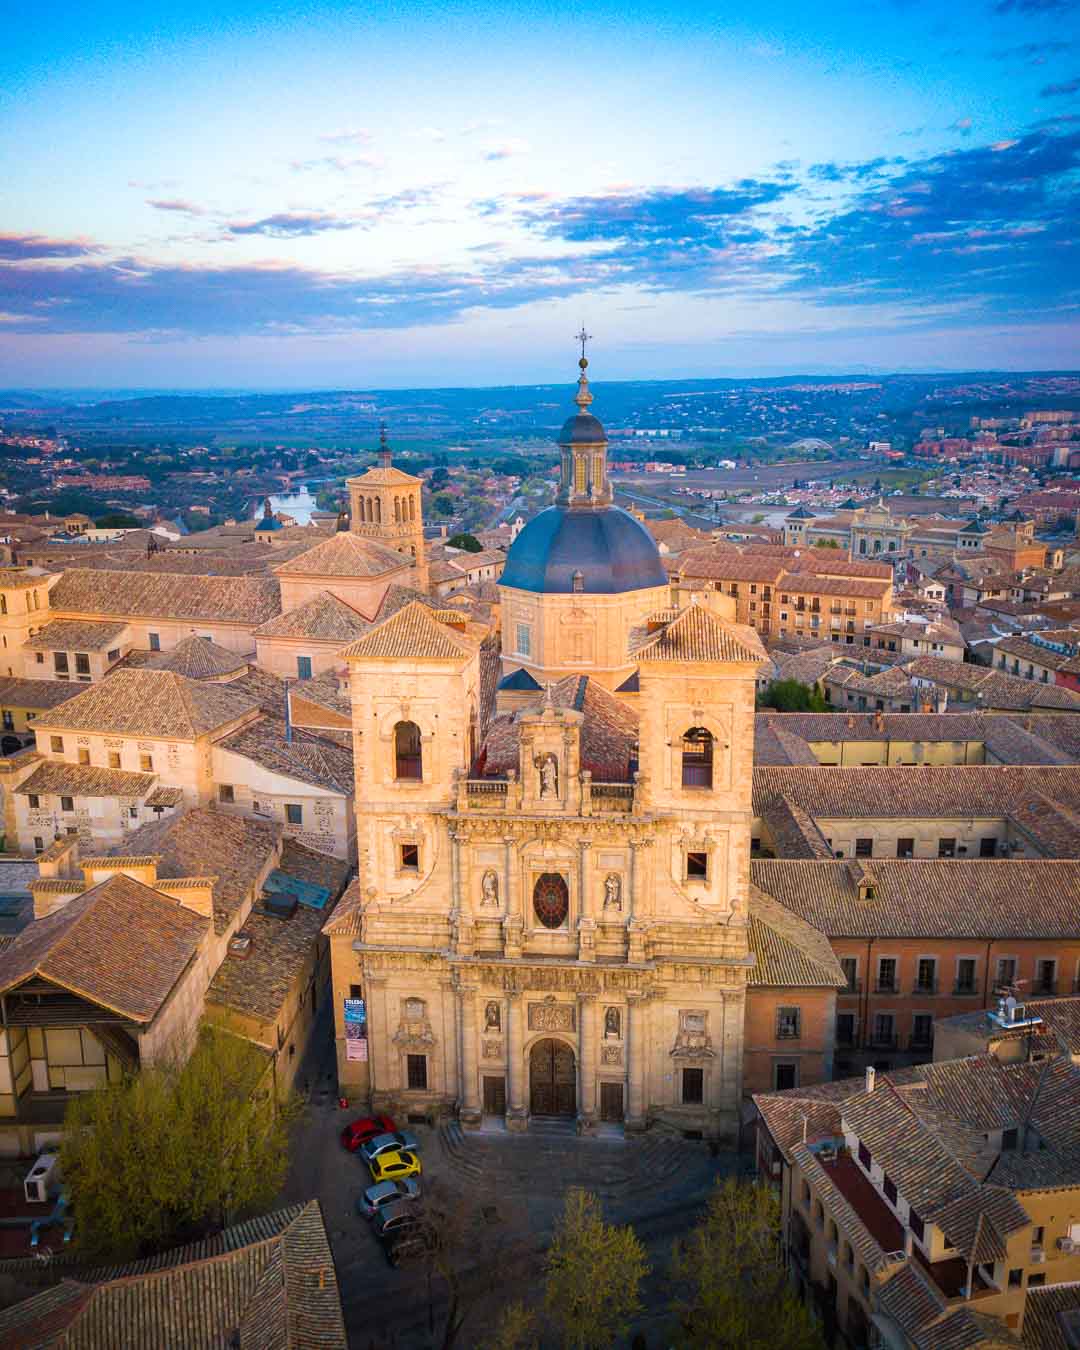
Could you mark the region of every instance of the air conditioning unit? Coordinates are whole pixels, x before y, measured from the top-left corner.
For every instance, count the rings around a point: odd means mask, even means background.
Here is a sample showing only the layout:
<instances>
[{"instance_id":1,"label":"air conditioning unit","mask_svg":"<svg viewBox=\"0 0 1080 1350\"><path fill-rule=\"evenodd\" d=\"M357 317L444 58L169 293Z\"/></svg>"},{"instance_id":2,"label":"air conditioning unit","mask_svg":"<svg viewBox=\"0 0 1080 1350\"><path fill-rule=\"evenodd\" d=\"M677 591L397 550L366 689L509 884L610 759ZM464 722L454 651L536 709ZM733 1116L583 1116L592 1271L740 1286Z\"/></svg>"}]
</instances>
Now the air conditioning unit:
<instances>
[{"instance_id":1,"label":"air conditioning unit","mask_svg":"<svg viewBox=\"0 0 1080 1350\"><path fill-rule=\"evenodd\" d=\"M1056 1244L1058 1249L1067 1254L1072 1254L1077 1250L1077 1245L1071 1237L1066 1236L1058 1238Z\"/></svg>"},{"instance_id":2,"label":"air conditioning unit","mask_svg":"<svg viewBox=\"0 0 1080 1350\"><path fill-rule=\"evenodd\" d=\"M59 1181L59 1154L46 1152L39 1156L24 1180L24 1193L26 1201L32 1203L47 1203L53 1193L57 1189Z\"/></svg>"}]
</instances>

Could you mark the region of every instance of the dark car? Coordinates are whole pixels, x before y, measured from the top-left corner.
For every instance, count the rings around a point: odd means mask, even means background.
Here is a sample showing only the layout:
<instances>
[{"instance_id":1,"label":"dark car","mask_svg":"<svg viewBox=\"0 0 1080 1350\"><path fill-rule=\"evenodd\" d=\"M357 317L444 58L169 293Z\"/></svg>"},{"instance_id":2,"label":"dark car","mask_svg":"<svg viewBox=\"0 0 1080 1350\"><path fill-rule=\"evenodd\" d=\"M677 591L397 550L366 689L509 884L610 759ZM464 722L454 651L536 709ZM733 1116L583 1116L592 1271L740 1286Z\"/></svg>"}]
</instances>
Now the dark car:
<instances>
[{"instance_id":1,"label":"dark car","mask_svg":"<svg viewBox=\"0 0 1080 1350\"><path fill-rule=\"evenodd\" d=\"M396 1132L396 1125L393 1119L386 1115L377 1115L356 1119L344 1127L341 1136L342 1145L350 1152L355 1152L365 1143L379 1135Z\"/></svg>"}]
</instances>

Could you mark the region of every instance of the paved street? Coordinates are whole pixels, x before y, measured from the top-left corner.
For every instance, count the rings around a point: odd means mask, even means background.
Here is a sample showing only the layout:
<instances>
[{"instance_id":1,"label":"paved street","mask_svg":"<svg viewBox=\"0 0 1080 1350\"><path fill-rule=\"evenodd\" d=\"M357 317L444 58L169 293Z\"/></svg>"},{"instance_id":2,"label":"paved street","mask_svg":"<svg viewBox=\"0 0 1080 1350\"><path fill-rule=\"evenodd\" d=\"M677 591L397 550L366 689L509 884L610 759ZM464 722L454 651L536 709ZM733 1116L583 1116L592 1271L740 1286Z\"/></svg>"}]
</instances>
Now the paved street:
<instances>
[{"instance_id":1,"label":"paved street","mask_svg":"<svg viewBox=\"0 0 1080 1350\"><path fill-rule=\"evenodd\" d=\"M733 1152L712 1156L707 1145L655 1130L640 1138L578 1138L571 1128L534 1128L523 1135L507 1135L492 1124L491 1131L463 1134L455 1123L437 1130L420 1124L407 1126L419 1137L426 1181L435 1180L458 1194L479 1190L485 1203L494 1203L501 1226L497 1262L489 1253L469 1271L470 1296L474 1305L457 1344L468 1347L483 1343L498 1309L509 1299L539 1288L542 1258L569 1186L584 1186L600 1195L607 1219L632 1224L648 1248L653 1269L645 1291L645 1302L662 1310L667 1298L666 1271L673 1241L695 1221L716 1178L737 1169L741 1161ZM366 1222L355 1214L355 1201L369 1181L363 1162L343 1149L338 1137L343 1124L361 1112L339 1109L325 1065L310 1080L314 1100L306 1119L297 1127L291 1172L282 1196L283 1204L315 1196L320 1200L333 1247L351 1345L357 1350L430 1346L428 1289L423 1271L389 1267ZM649 1344L661 1345L659 1314L644 1318L639 1328Z\"/></svg>"}]
</instances>

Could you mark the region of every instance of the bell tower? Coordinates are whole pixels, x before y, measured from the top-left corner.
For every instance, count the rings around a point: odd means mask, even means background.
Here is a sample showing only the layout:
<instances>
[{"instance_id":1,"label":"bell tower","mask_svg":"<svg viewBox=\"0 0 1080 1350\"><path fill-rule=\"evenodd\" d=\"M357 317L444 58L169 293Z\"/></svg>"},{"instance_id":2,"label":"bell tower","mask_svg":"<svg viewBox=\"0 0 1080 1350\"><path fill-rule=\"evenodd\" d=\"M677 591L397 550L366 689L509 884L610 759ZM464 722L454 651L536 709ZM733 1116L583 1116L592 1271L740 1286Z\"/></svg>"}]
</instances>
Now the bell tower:
<instances>
[{"instance_id":1,"label":"bell tower","mask_svg":"<svg viewBox=\"0 0 1080 1350\"><path fill-rule=\"evenodd\" d=\"M590 337L583 328L576 338L581 344L582 353L578 363L580 371L577 391L574 400L580 412L565 425L559 442L561 454L560 478L555 505L567 507L603 507L611 505L613 497L607 473L606 453L607 441L603 426L589 411L593 399L586 374L588 363L585 353L586 344Z\"/></svg>"},{"instance_id":2,"label":"bell tower","mask_svg":"<svg viewBox=\"0 0 1080 1350\"><path fill-rule=\"evenodd\" d=\"M422 480L393 466L384 423L380 428L379 463L360 475L347 480L350 500L350 532L374 539L415 560L419 588L426 591L428 583L427 559L424 544L422 514Z\"/></svg>"}]
</instances>

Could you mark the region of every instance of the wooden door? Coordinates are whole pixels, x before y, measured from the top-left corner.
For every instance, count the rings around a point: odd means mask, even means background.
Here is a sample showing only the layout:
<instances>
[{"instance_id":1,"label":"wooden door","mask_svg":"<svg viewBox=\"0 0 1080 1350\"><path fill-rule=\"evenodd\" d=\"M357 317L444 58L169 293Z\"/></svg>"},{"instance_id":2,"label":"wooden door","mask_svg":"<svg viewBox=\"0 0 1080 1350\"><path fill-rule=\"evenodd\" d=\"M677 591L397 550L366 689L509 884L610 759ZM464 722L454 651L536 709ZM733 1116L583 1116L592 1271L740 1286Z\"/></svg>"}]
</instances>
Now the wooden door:
<instances>
[{"instance_id":1,"label":"wooden door","mask_svg":"<svg viewBox=\"0 0 1080 1350\"><path fill-rule=\"evenodd\" d=\"M485 1076L483 1078L483 1109L485 1114L494 1115L505 1115L506 1109L506 1095L505 1078L501 1076Z\"/></svg>"},{"instance_id":2,"label":"wooden door","mask_svg":"<svg viewBox=\"0 0 1080 1350\"><path fill-rule=\"evenodd\" d=\"M548 1039L535 1044L530 1054L530 1112L535 1115L573 1116L576 1111L576 1062L573 1050L560 1042Z\"/></svg>"},{"instance_id":3,"label":"wooden door","mask_svg":"<svg viewBox=\"0 0 1080 1350\"><path fill-rule=\"evenodd\" d=\"M605 1121L621 1122L624 1118L623 1101L623 1084L619 1082L600 1082L600 1118Z\"/></svg>"}]
</instances>

